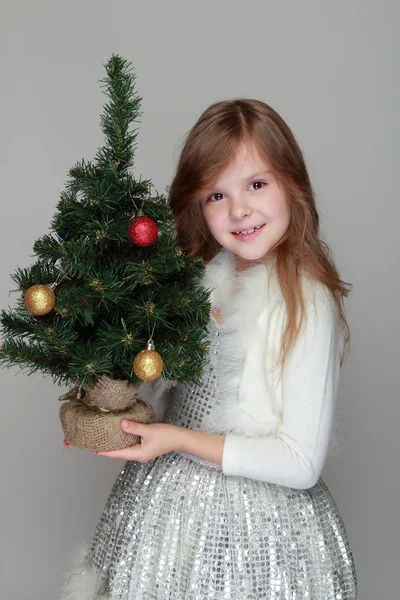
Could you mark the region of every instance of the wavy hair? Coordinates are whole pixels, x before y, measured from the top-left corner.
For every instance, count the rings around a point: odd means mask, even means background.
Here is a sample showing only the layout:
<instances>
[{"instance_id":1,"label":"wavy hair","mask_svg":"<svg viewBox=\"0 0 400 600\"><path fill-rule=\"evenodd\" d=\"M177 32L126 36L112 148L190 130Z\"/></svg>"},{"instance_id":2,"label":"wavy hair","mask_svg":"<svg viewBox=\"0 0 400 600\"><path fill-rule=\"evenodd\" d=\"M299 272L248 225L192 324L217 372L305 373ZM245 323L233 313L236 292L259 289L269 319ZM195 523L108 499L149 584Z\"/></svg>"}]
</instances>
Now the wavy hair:
<instances>
[{"instance_id":1,"label":"wavy hair","mask_svg":"<svg viewBox=\"0 0 400 600\"><path fill-rule=\"evenodd\" d=\"M207 264L217 253L221 247L210 232L203 216L200 200L202 192L213 184L235 156L238 148L243 143L253 145L262 157L267 157L278 180L284 188L290 211L290 222L286 232L273 249L276 259L277 276L287 308L287 318L278 361L282 368L301 328L305 315L304 299L301 284L301 272L304 268L310 276L324 284L333 296L344 335L344 346L348 348L350 343L350 333L344 310L343 300L353 286L340 279L329 248L320 236L319 217L311 184L302 152L293 134L285 122L275 110L265 103L252 99L236 99L214 103L205 110L187 135L173 180L169 189L169 201L175 216L177 238L183 250L192 256L201 256ZM340 358L343 364L344 355Z\"/></svg>"}]
</instances>

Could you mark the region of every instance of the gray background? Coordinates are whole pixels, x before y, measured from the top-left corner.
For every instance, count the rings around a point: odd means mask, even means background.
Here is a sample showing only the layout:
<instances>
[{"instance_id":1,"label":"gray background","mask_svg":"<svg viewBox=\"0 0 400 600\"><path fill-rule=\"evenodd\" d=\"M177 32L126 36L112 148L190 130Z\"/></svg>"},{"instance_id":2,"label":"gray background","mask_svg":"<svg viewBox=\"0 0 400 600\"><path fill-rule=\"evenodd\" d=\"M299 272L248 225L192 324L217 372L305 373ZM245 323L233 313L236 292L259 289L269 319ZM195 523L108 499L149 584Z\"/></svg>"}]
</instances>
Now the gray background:
<instances>
[{"instance_id":1,"label":"gray background","mask_svg":"<svg viewBox=\"0 0 400 600\"><path fill-rule=\"evenodd\" d=\"M355 285L346 305L353 338L351 356L343 368L338 402L344 436L339 455L328 459L323 475L336 500L347 527L357 563L361 600L400 598L398 587L399 549L399 335L398 201L399 117L398 34L400 4L396 0L308 1L225 0L179 1L9 1L0 4L1 94L0 129L1 195L0 306L4 308L16 298L9 274L31 262L33 241L47 231L70 166L82 157L91 159L102 140L98 122L104 98L97 83L104 73L102 65L115 52L134 62L144 111L138 143L136 176L151 177L157 189L163 192L171 179L183 138L198 116L213 101L240 96L259 98L272 105L290 125L303 148L318 198L324 236L331 247L343 279ZM67 557L81 539L89 542L112 483L122 464L84 452L63 450L57 398L61 391L39 374L31 377L14 369L1 371L1 426L0 598L10 600L53 600Z\"/></svg>"}]
</instances>

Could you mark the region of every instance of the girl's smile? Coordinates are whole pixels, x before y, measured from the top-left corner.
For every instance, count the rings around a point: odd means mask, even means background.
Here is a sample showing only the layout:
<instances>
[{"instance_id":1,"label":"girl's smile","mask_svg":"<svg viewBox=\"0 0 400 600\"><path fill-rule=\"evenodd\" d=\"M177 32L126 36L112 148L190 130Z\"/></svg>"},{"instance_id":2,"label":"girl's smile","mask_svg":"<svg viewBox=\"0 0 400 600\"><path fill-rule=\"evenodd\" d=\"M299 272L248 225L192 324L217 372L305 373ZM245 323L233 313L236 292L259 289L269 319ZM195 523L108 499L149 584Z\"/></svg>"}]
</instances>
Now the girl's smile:
<instances>
[{"instance_id":1,"label":"girl's smile","mask_svg":"<svg viewBox=\"0 0 400 600\"><path fill-rule=\"evenodd\" d=\"M240 231L234 232L234 236L235 235L241 238L241 241L248 241L254 239L256 236L265 225L265 222L264 224L256 226L252 228L250 228L246 231Z\"/></svg>"},{"instance_id":2,"label":"girl's smile","mask_svg":"<svg viewBox=\"0 0 400 600\"><path fill-rule=\"evenodd\" d=\"M241 269L262 258L278 243L287 230L290 219L290 213L286 196L276 177L268 160L262 157L254 147L242 145L233 160L217 179L212 190L204 194L202 209L208 228L220 245L236 254L238 267Z\"/></svg>"}]
</instances>

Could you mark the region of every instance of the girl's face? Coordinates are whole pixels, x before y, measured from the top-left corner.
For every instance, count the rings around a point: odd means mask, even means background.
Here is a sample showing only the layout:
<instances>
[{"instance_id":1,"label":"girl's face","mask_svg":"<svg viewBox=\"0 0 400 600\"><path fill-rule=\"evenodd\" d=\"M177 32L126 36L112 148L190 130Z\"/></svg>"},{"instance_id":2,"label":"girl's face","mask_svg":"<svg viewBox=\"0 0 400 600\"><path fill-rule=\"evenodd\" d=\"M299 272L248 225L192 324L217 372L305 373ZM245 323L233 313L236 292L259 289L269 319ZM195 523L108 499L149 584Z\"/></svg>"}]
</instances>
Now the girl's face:
<instances>
[{"instance_id":1,"label":"girl's face","mask_svg":"<svg viewBox=\"0 0 400 600\"><path fill-rule=\"evenodd\" d=\"M219 244L236 255L238 268L243 270L253 262L263 258L285 233L290 222L290 213L286 196L283 189L273 174L270 162L260 156L256 149L243 144L239 149L236 156L215 182L214 186L203 194L202 205L203 214L210 231Z\"/></svg>"}]
</instances>

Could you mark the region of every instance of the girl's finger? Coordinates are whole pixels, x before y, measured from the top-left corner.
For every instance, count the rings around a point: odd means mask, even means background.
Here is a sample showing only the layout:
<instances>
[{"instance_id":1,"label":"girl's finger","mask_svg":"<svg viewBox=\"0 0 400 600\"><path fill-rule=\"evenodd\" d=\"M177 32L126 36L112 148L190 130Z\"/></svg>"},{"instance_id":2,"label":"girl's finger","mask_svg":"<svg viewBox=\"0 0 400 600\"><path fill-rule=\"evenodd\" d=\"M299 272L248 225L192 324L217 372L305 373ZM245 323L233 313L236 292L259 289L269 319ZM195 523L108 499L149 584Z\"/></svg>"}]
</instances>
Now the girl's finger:
<instances>
[{"instance_id":1,"label":"girl's finger","mask_svg":"<svg viewBox=\"0 0 400 600\"><path fill-rule=\"evenodd\" d=\"M139 458L141 452L141 448L137 446L133 446L126 448L117 450L107 451L99 451L95 452L97 455L112 458L116 458L126 460L134 460Z\"/></svg>"},{"instance_id":2,"label":"girl's finger","mask_svg":"<svg viewBox=\"0 0 400 600\"><path fill-rule=\"evenodd\" d=\"M123 430L128 433L137 435L141 436L144 435L145 430L146 426L145 424L137 423L126 419L122 419L120 425Z\"/></svg>"}]
</instances>

